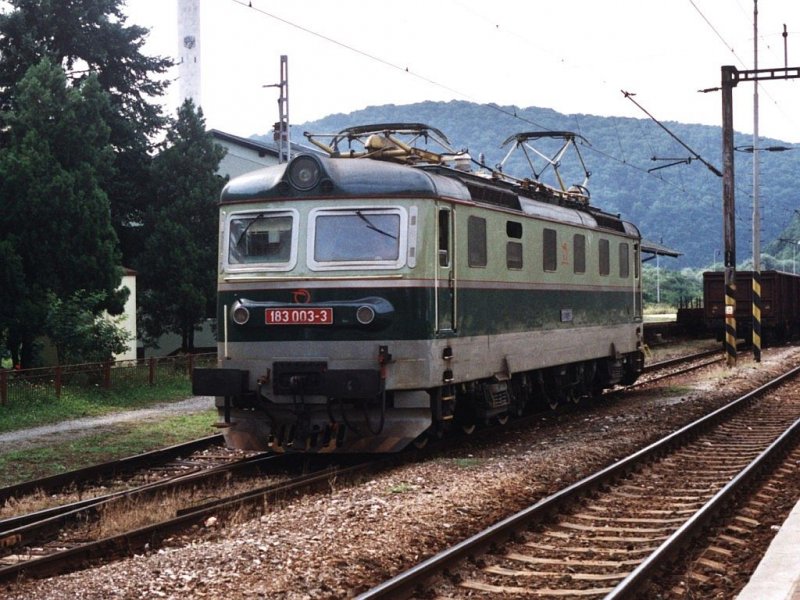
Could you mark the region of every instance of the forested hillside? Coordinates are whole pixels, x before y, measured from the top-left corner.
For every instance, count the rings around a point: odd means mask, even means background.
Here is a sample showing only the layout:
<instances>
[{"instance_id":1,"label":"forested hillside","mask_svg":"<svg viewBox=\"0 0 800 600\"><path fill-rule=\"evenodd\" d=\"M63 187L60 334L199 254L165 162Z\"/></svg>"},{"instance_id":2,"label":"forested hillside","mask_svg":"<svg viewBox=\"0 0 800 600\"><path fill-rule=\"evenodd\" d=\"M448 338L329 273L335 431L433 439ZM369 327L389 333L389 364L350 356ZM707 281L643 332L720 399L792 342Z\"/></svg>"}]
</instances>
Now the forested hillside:
<instances>
[{"instance_id":1,"label":"forested hillside","mask_svg":"<svg viewBox=\"0 0 800 600\"><path fill-rule=\"evenodd\" d=\"M475 160L483 152L487 166L496 166L509 149L500 145L508 136L522 131L565 130L577 133L587 141L579 147L591 177L588 184L593 204L637 223L646 238L663 243L685 254L680 259L662 259L662 266L704 268L720 261L722 246L722 180L698 160L687 160L692 156L652 120L584 115L565 115L549 109L533 108L498 107L458 101L368 107L350 114L336 114L317 121L293 126L293 140L303 142L302 132L335 132L347 127L368 123L421 122L444 131L455 149L467 148ZM793 238L792 231L799 232L797 180L800 170L800 152L761 152L762 252L767 250L792 260L792 248L788 242L775 242L780 238ZM745 263L752 255L752 153L735 152L737 263ZM722 170L721 149L721 129L717 127L664 122L667 127L705 160ZM563 161L567 184L580 183L584 177L578 161L568 154ZM506 164L505 171L520 177L530 176L530 171L521 156ZM735 134L735 146L752 146L752 136ZM761 139L760 146L791 146L778 140ZM767 255L764 267L770 268L770 259ZM686 160L669 168L664 165Z\"/></svg>"}]
</instances>

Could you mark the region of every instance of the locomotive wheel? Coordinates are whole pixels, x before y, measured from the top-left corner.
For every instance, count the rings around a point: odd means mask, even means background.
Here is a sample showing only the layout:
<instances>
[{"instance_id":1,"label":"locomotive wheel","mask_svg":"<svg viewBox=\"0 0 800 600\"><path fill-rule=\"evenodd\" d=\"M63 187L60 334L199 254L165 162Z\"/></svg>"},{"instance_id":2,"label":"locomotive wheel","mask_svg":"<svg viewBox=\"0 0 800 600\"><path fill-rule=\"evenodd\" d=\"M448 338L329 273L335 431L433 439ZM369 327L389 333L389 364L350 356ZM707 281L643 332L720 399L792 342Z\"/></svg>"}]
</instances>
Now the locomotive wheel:
<instances>
[{"instance_id":1,"label":"locomotive wheel","mask_svg":"<svg viewBox=\"0 0 800 600\"><path fill-rule=\"evenodd\" d=\"M470 435L474 432L476 428L476 424L474 423L463 423L462 422L461 427L462 430L465 434Z\"/></svg>"},{"instance_id":2,"label":"locomotive wheel","mask_svg":"<svg viewBox=\"0 0 800 600\"><path fill-rule=\"evenodd\" d=\"M506 425L509 419L509 413L506 413L508 412L497 415L496 418L498 424L502 425Z\"/></svg>"}]
</instances>

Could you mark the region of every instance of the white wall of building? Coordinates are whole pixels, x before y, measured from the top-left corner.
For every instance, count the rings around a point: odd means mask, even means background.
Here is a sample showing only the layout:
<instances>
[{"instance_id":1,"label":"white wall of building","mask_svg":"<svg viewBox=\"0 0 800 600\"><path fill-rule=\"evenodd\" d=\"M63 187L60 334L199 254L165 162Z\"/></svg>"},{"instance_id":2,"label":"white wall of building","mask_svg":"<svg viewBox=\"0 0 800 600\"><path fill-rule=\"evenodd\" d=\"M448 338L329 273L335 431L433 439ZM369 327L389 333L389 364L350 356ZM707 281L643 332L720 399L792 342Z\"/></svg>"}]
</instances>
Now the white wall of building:
<instances>
[{"instance_id":1,"label":"white wall of building","mask_svg":"<svg viewBox=\"0 0 800 600\"><path fill-rule=\"evenodd\" d=\"M115 355L115 360L134 360L137 358L136 311L137 307L136 272L126 268L122 279L121 286L129 289L130 293L121 321L118 323L130 334L130 339L128 343L128 350L124 353L119 355Z\"/></svg>"}]
</instances>

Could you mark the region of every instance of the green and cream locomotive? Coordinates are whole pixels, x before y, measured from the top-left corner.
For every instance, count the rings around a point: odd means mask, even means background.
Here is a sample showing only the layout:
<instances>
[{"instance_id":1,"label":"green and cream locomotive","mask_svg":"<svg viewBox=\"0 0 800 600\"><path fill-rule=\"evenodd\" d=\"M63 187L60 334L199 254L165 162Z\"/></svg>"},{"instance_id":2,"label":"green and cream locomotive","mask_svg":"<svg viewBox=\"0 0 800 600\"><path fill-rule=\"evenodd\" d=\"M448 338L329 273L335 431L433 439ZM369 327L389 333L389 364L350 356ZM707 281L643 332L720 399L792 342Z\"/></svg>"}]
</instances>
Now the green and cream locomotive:
<instances>
[{"instance_id":1,"label":"green and cream locomotive","mask_svg":"<svg viewBox=\"0 0 800 600\"><path fill-rule=\"evenodd\" d=\"M442 135L434 129L412 123L349 128L325 141L309 136L327 155L304 154L229 182L221 195L218 279L218 367L194 371L193 392L215 396L227 443L235 448L331 452L392 452L455 427L468 432L480 424L508 419L537 404L550 405L586 398L619 383L632 383L643 369L640 234L634 225L590 206L585 186L562 189L530 179L515 179L497 170L470 170L471 160L462 152L437 153L415 147L414 140ZM511 139L517 146L539 136L560 137L574 145L574 133L526 133Z\"/></svg>"}]
</instances>

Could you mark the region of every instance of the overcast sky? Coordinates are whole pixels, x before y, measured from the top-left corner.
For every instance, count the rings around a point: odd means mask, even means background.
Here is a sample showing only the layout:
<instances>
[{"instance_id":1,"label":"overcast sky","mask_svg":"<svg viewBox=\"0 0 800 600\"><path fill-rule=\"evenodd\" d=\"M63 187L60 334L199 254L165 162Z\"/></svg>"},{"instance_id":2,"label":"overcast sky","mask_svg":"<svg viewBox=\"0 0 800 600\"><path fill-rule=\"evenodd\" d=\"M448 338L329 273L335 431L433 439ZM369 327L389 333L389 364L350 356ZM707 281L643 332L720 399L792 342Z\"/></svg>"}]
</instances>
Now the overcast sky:
<instances>
[{"instance_id":1,"label":"overcast sky","mask_svg":"<svg viewBox=\"0 0 800 600\"><path fill-rule=\"evenodd\" d=\"M733 65L742 70L753 68L753 0L405 0L401 2L352 0L251 0L201 0L202 106L209 126L241 136L266 133L278 117L278 89L262 86L279 82L280 55L288 55L290 121L297 124L339 112L346 113L372 105L454 99L504 105L548 107L563 113L646 118L619 90L636 93L636 100L659 120L721 125L721 93L698 93L699 89L719 87L721 65ZM759 68L784 67L784 23L788 31L788 67L800 66L800 0L758 0ZM800 79L763 82L759 90L760 136L772 137L800 145ZM129 21L152 29L146 53L177 57L177 0L127 0ZM734 91L734 123L736 131L753 132L753 83L741 83ZM173 113L178 101L176 93L168 98L167 106Z\"/></svg>"}]
</instances>

